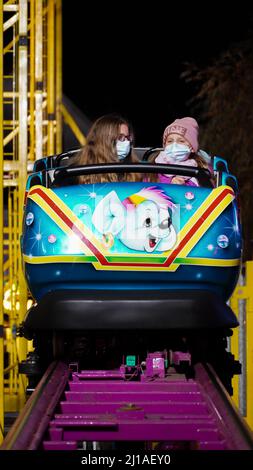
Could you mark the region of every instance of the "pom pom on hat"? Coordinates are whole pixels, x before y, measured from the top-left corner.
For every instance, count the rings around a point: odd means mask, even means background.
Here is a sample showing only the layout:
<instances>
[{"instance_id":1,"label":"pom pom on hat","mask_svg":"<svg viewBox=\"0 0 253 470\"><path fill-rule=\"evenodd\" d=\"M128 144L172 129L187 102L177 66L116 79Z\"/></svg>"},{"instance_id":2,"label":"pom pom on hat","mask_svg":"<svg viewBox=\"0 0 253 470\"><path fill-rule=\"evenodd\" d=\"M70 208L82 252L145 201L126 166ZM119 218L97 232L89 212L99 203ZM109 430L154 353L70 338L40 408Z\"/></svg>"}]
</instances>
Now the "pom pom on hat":
<instances>
[{"instance_id":1,"label":"pom pom on hat","mask_svg":"<svg viewBox=\"0 0 253 470\"><path fill-rule=\"evenodd\" d=\"M192 147L194 152L197 152L199 147L198 138L198 131L199 129L197 121L193 118L187 117L181 119L177 119L172 123L166 127L163 136L163 147L169 134L178 134L183 136L189 143Z\"/></svg>"}]
</instances>

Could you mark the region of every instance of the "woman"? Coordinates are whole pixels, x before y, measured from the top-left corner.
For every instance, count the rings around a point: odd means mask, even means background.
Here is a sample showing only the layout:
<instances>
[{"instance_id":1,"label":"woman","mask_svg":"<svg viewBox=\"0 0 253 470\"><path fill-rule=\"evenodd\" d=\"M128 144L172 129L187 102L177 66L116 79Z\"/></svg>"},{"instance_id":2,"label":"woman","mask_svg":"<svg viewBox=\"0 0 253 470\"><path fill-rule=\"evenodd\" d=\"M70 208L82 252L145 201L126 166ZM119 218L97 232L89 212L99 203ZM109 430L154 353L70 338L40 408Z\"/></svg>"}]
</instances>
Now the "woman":
<instances>
[{"instance_id":1,"label":"woman","mask_svg":"<svg viewBox=\"0 0 253 470\"><path fill-rule=\"evenodd\" d=\"M75 166L97 164L103 164L138 163L139 161L133 150L133 131L129 122L120 116L111 114L113 115L105 115L97 119L92 126L87 136L87 143L77 157L75 161ZM93 184L97 183L106 182L131 181L141 181L141 175L132 172L126 173L118 173L82 175L76 178L79 183Z\"/></svg>"}]
</instances>

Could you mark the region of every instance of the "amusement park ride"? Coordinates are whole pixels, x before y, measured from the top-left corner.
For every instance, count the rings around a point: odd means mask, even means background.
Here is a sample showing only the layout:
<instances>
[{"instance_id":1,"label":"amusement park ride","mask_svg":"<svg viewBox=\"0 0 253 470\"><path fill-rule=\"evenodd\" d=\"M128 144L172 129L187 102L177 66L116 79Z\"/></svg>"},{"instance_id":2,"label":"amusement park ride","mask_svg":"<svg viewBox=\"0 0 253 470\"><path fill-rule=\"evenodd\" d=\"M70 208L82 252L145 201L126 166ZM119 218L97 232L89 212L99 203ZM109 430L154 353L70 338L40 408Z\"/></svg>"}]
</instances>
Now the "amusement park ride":
<instances>
[{"instance_id":1,"label":"amusement park ride","mask_svg":"<svg viewBox=\"0 0 253 470\"><path fill-rule=\"evenodd\" d=\"M12 31L12 37L6 36L0 55L14 54L12 75L7 73L9 60L0 64L5 86L0 92L3 112L0 131L3 142L5 209L2 266L4 289L10 293L10 307L6 304L4 314L11 339L7 349L13 363L6 366L0 380L0 391L20 398L14 403L21 412L2 444L1 450L33 450L120 449L122 445L141 450L236 450L253 449L252 433L231 400L233 375L240 373L240 364L227 347L238 320L228 302L237 284L240 272L242 241L238 202L238 186L236 177L230 173L226 160L214 156L208 170L188 166L154 165L148 162L155 149L149 148L136 149L140 163L132 165L94 165L75 167L71 164L76 151L61 152L62 118L68 114L62 105L61 76L61 0L2 1L1 9L6 19L1 18L2 32ZM138 182L75 184L75 177L82 174L130 172L147 173L171 173L198 178L199 187L158 183ZM4 339L0 338L0 356L4 354ZM80 134L77 126L72 127L77 138ZM27 340L33 343L27 352ZM25 375L29 384L24 388ZM3 422L3 404L0 417Z\"/></svg>"}]
</instances>

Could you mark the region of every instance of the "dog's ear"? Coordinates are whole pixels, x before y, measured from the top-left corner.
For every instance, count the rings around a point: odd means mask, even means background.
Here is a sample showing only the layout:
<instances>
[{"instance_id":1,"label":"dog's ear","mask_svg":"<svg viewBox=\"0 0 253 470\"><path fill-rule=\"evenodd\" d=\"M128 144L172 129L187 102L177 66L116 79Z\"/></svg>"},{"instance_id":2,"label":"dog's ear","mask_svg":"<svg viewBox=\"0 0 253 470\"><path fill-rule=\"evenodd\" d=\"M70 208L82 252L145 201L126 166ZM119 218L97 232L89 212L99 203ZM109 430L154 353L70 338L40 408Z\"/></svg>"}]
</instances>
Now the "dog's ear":
<instances>
[{"instance_id":1,"label":"dog's ear","mask_svg":"<svg viewBox=\"0 0 253 470\"><path fill-rule=\"evenodd\" d=\"M95 209L92 217L92 221L95 227L100 233L104 234L109 232L116 236L121 230L124 226L125 222L125 209L118 196L115 191L112 191L99 201L99 202Z\"/></svg>"}]
</instances>

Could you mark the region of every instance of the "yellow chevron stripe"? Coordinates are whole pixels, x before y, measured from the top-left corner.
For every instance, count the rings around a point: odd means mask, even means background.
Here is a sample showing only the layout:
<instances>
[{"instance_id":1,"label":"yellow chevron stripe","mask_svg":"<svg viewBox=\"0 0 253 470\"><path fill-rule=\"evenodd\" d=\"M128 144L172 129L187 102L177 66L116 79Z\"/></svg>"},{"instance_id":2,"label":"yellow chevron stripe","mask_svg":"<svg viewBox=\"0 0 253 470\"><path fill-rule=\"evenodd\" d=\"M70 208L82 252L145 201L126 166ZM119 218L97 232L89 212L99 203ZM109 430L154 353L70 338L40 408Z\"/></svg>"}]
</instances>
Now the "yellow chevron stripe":
<instances>
[{"instance_id":1,"label":"yellow chevron stripe","mask_svg":"<svg viewBox=\"0 0 253 470\"><path fill-rule=\"evenodd\" d=\"M30 264L34 264L63 263L67 263L71 264L76 263L90 263L88 260L87 262L84 255L82 260L81 257L83 255L57 255L39 256L35 256L23 255L23 258L26 263Z\"/></svg>"},{"instance_id":2,"label":"yellow chevron stripe","mask_svg":"<svg viewBox=\"0 0 253 470\"><path fill-rule=\"evenodd\" d=\"M219 186L221 187L214 188L211 192L194 213L192 216L186 223L178 233L177 236L177 242L174 248L174 249L178 246L180 242L186 235L194 223L201 218L206 210L212 203L224 190L224 189L229 188L231 191L231 188L227 186ZM162 252L162 255L167 256L172 252ZM234 195L232 199L233 201L234 197Z\"/></svg>"},{"instance_id":3,"label":"yellow chevron stripe","mask_svg":"<svg viewBox=\"0 0 253 470\"><path fill-rule=\"evenodd\" d=\"M190 257L185 259L189 260L193 261L192 265L199 266L229 267L232 267L240 265L240 259L234 258L236 259L223 259L203 258L198 258L196 257L192 258ZM180 264L183 265L191 265L191 263L186 261L181 261Z\"/></svg>"},{"instance_id":4,"label":"yellow chevron stripe","mask_svg":"<svg viewBox=\"0 0 253 470\"><path fill-rule=\"evenodd\" d=\"M217 218L233 200L234 198L232 195L228 194L222 202L215 207L215 208L212 212L195 233L188 242L178 254L178 257L186 257L203 235L213 223Z\"/></svg>"},{"instance_id":5,"label":"yellow chevron stripe","mask_svg":"<svg viewBox=\"0 0 253 470\"><path fill-rule=\"evenodd\" d=\"M38 187L42 190L64 213L78 228L93 244L97 249L105 255L109 255L110 253L94 235L92 231L87 228L83 223L71 210L53 191L47 188ZM55 221L60 228L66 233L73 236L73 232L70 228L47 203L40 195L35 193L36 194L28 194L28 197L38 204L51 219ZM85 253L91 254L92 252L84 243L80 241ZM34 190L36 187L35 185L32 189Z\"/></svg>"},{"instance_id":6,"label":"yellow chevron stripe","mask_svg":"<svg viewBox=\"0 0 253 470\"><path fill-rule=\"evenodd\" d=\"M91 232L69 208L52 190L38 186L44 193L46 193L69 218L79 229L96 247L104 255L110 255L111 253L107 251L103 245L95 238L93 232ZM189 241L185 247L178 253L177 257L185 257L199 240L201 237L214 221L231 202L235 198L230 194L228 194L225 199L216 207ZM179 233L177 244L174 249L192 226L203 214L209 206L226 187L225 185L214 189L203 202ZM161 264L161 267L127 266L103 266L99 261L92 263L96 270L111 270L120 271L124 270L143 271L174 271L178 268L179 264L175 262L170 266L165 269ZM57 224L64 232L73 237L73 232L51 208L44 200L42 197L37 194L28 194L28 197L38 204ZM87 255L95 255L78 237L76 237L83 252ZM164 255L168 256L173 250L169 250L156 256L160 257ZM33 191L36 187L32 187ZM223 262L227 260L222 260Z\"/></svg>"},{"instance_id":7,"label":"yellow chevron stripe","mask_svg":"<svg viewBox=\"0 0 253 470\"><path fill-rule=\"evenodd\" d=\"M29 196L30 200L31 199L42 208L47 215L60 227L63 232L67 234L69 238L74 238L76 244L76 248L82 251L87 255L94 255L91 251L81 239L74 234L70 227L64 222L44 200L44 199L39 196L41 195L35 194Z\"/></svg>"},{"instance_id":8,"label":"yellow chevron stripe","mask_svg":"<svg viewBox=\"0 0 253 470\"><path fill-rule=\"evenodd\" d=\"M91 262L86 260L84 255L83 260L81 255L57 255L39 256L35 256L23 255L23 258L26 263L31 264L66 263L71 263L69 264L78 263L89 263ZM225 267L229 267L238 266L240 263L240 259L225 259L199 258L195 257L193 258L189 257L191 258L186 258L185 262L181 260L180 263L175 260L175 264L180 265L191 265L191 261L193 266L208 266ZM109 269L112 267L108 266L107 268ZM164 271L164 268L159 268ZM123 267L119 267L120 269ZM140 268L143 269L143 267Z\"/></svg>"}]
</instances>

